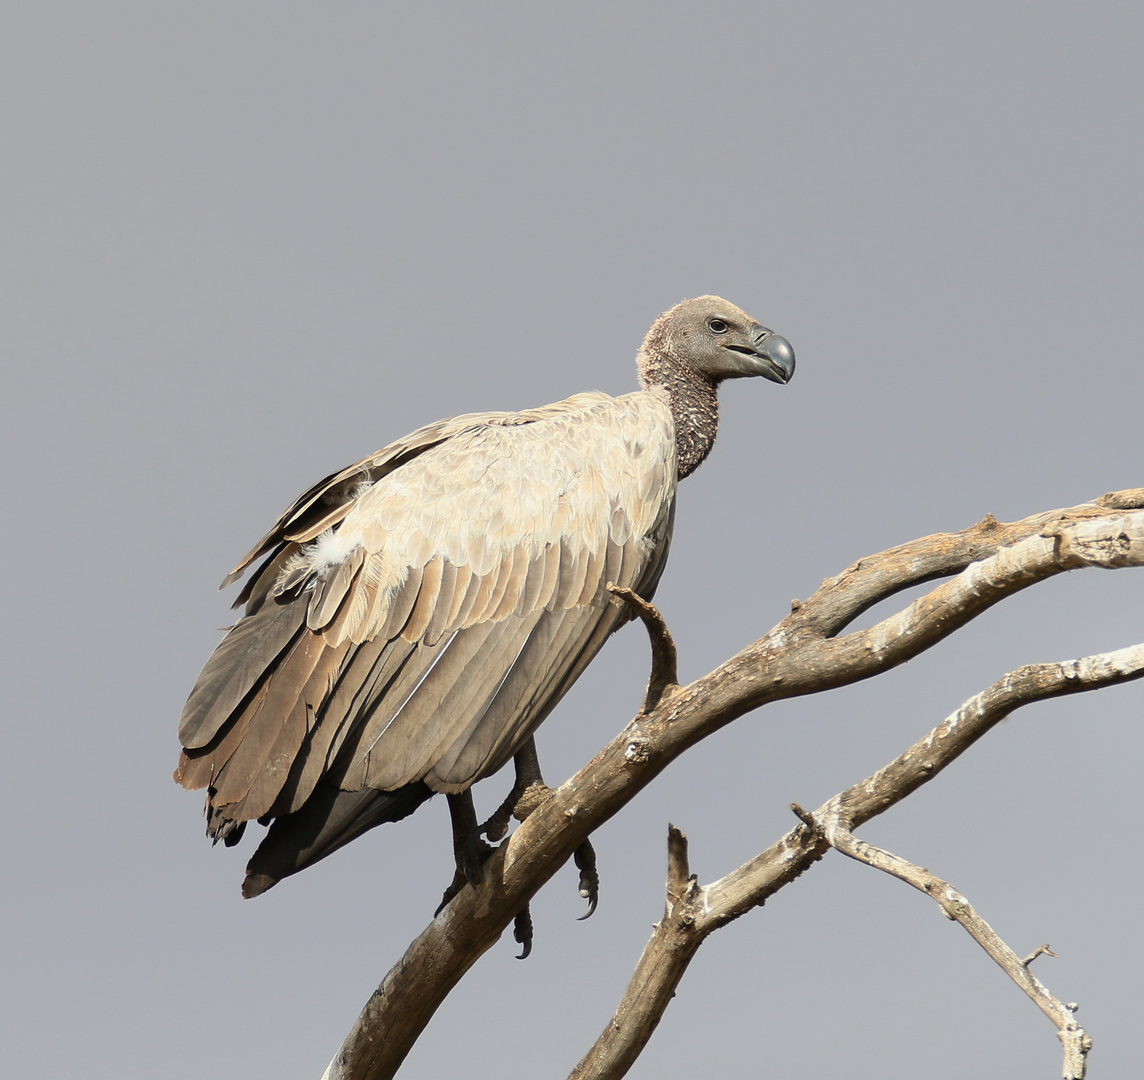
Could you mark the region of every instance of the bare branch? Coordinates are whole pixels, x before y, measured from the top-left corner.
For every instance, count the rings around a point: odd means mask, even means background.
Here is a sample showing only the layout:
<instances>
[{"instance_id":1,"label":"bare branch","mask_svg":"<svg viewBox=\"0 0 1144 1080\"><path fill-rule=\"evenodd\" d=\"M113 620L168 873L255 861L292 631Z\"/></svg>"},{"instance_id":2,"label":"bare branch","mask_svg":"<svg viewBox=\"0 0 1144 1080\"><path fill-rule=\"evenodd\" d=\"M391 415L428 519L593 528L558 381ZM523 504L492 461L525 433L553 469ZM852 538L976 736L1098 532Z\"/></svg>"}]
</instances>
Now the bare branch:
<instances>
[{"instance_id":1,"label":"bare branch","mask_svg":"<svg viewBox=\"0 0 1144 1080\"><path fill-rule=\"evenodd\" d=\"M753 859L711 885L691 886L685 906L667 914L674 916L670 927L659 924L646 946L611 1023L571 1075L570 1080L615 1080L626 1073L654 1031L689 963L708 935L757 906L805 871L833 845L844 851L849 824L868 821L904 798L939 773L992 728L1019 707L1056 696L1095 689L1144 676L1143 645L1058 664L1029 665L1005 676L968 701L923 739L879 771L831 799L813 814L794 803L790 808L803 823ZM1082 1080L1091 1039L1071 1018L1076 1006L1061 1005L1029 972L1027 965L1040 954L1052 952L1044 945L1022 962L997 938L1005 962L988 946L984 946L1024 989L1040 988L1034 999L1057 1025L1065 1052L1065 1079ZM927 874L934 883L934 898L950 897L947 912L973 909L946 884ZM669 902L672 882L680 877L669 869ZM1018 976L1011 969L1014 962L1024 975Z\"/></svg>"},{"instance_id":2,"label":"bare branch","mask_svg":"<svg viewBox=\"0 0 1144 1080\"><path fill-rule=\"evenodd\" d=\"M480 889L464 888L413 943L371 998L326 1074L328 1080L375 1080L392 1076L444 997L529 900L593 830L616 813L671 762L693 744L747 712L770 701L817 692L868 678L916 656L1004 597L1056 573L1088 566L1111 568L1144 565L1144 510L1121 510L1092 503L1003 525L989 520L962 533L933 537L861 561L823 587L764 637L694 683L663 694L535 812L488 860ZM759 903L822 856L827 844L802 824L775 845L709 888L716 905L701 915L704 926L721 925ZM931 746L911 749L868 786L839 796L849 828L875 815L935 774L982 733L965 740L974 723L967 715ZM951 573L958 575L878 625L843 637L831 636L873 603L908 586ZM1026 700L1091 688L1078 666L1059 687ZM1008 712L1023 703L1010 688L998 692ZM1118 669L1097 685L1138 676ZM1102 663L1108 658L1092 658L1059 667Z\"/></svg>"},{"instance_id":3,"label":"bare branch","mask_svg":"<svg viewBox=\"0 0 1144 1080\"><path fill-rule=\"evenodd\" d=\"M944 880L894 854L859 840L838 820L823 823L832 846L848 857L892 875L932 897L950 920L958 922L1058 1028L1065 1050L1065 1080L1083 1080L1091 1040L1073 1019L1073 1011L1053 995L1029 970L1028 962L1049 949L1043 945L1026 961L1021 960L984 919L979 916L965 897Z\"/></svg>"},{"instance_id":4,"label":"bare branch","mask_svg":"<svg viewBox=\"0 0 1144 1080\"><path fill-rule=\"evenodd\" d=\"M1093 502L1066 509L1044 512L1013 523L1002 523L989 514L980 522L960 532L927 536L857 561L836 577L825 579L809 602L797 602L800 609L809 608L823 636L833 636L870 607L904 589L957 573L972 563L986 558L1024 538L1038 534L1045 528L1105 516L1109 510L1144 509L1144 487L1105 494Z\"/></svg>"},{"instance_id":5,"label":"bare branch","mask_svg":"<svg viewBox=\"0 0 1144 1080\"><path fill-rule=\"evenodd\" d=\"M641 714L647 714L657 707L665 693L678 688L677 652L673 638L662 615L656 607L640 597L632 589L616 586L609 581L607 589L629 606L630 611L642 620L648 633L652 651L652 666Z\"/></svg>"},{"instance_id":6,"label":"bare branch","mask_svg":"<svg viewBox=\"0 0 1144 1080\"><path fill-rule=\"evenodd\" d=\"M828 801L810 816L814 825L801 824L769 848L708 888L709 922L720 926L758 905L824 854L830 838L820 832L831 822L841 822L851 829L884 812L940 773L998 723L1022 706L1054 697L1086 691L1144 677L1144 643L1116 651L1058 663L1027 665L1003 677L970 699L922 739L877 772ZM806 811L798 815L805 822Z\"/></svg>"},{"instance_id":7,"label":"bare branch","mask_svg":"<svg viewBox=\"0 0 1144 1080\"><path fill-rule=\"evenodd\" d=\"M667 905L669 910L676 898L682 897L690 879L687 837L673 825L669 824L668 831L668 864L667 887Z\"/></svg>"},{"instance_id":8,"label":"bare branch","mask_svg":"<svg viewBox=\"0 0 1144 1080\"><path fill-rule=\"evenodd\" d=\"M1047 943L1039 946L1030 954L1023 958L1020 963L1024 966L1027 967L1041 955L1047 955L1055 958L1059 956L1053 951Z\"/></svg>"},{"instance_id":9,"label":"bare branch","mask_svg":"<svg viewBox=\"0 0 1144 1080\"><path fill-rule=\"evenodd\" d=\"M665 911L639 961L614 1016L595 1044L571 1073L569 1080L613 1080L624 1075L636 1060L653 1033L696 951L706 935L698 931L695 907L703 891L689 871L686 836L672 825L668 826L668 863Z\"/></svg>"},{"instance_id":10,"label":"bare branch","mask_svg":"<svg viewBox=\"0 0 1144 1080\"><path fill-rule=\"evenodd\" d=\"M1144 488L1137 488L1107 493L1094 501L1097 505L1111 509L1139 509L1144 508Z\"/></svg>"}]
</instances>

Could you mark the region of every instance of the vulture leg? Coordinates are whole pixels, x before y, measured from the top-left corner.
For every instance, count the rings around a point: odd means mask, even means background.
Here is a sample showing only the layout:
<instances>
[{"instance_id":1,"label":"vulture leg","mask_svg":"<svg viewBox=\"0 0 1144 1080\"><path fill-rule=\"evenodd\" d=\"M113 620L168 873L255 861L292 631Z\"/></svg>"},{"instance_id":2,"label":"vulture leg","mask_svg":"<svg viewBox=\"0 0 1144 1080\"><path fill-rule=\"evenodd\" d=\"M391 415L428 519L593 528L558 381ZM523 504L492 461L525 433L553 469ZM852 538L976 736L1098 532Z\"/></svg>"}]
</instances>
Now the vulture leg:
<instances>
[{"instance_id":1,"label":"vulture leg","mask_svg":"<svg viewBox=\"0 0 1144 1080\"><path fill-rule=\"evenodd\" d=\"M531 735L515 756L516 781L512 790L494 814L480 827L480 831L493 842L501 840L506 833L510 816L522 822L551 795L551 790L543 780L534 739ZM580 919L586 919L594 913L598 904L599 886L595 852L589 840L585 840L574 854L574 862L580 872L579 891L582 898L588 900L588 910Z\"/></svg>"},{"instance_id":2,"label":"vulture leg","mask_svg":"<svg viewBox=\"0 0 1144 1080\"><path fill-rule=\"evenodd\" d=\"M453 880L444 893L435 915L439 913L467 884L477 887L481 881L483 864L487 860L493 849L481 840L471 790L467 790L458 794L446 796L450 812L456 869Z\"/></svg>"},{"instance_id":3,"label":"vulture leg","mask_svg":"<svg viewBox=\"0 0 1144 1080\"><path fill-rule=\"evenodd\" d=\"M506 835L510 819L514 817L522 822L549 797L551 790L544 782L537 755L534 738L530 736L514 758L516 779L512 789L501 805L479 829L491 842L499 842Z\"/></svg>"}]
</instances>

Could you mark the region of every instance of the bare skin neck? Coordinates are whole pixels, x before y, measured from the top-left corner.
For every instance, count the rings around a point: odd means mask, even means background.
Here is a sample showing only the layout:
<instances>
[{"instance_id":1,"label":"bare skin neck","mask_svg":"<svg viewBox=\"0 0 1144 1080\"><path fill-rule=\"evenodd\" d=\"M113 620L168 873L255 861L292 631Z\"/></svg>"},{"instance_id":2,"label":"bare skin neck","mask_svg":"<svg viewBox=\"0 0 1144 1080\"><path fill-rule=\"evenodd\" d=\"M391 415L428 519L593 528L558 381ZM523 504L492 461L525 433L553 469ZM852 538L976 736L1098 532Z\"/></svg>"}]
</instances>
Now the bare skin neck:
<instances>
[{"instance_id":1,"label":"bare skin neck","mask_svg":"<svg viewBox=\"0 0 1144 1080\"><path fill-rule=\"evenodd\" d=\"M653 343L641 349L637 361L641 382L645 389L660 387L665 391L674 421L677 449L678 479L683 479L695 471L711 451L717 434L718 414L717 383L683 367Z\"/></svg>"}]
</instances>

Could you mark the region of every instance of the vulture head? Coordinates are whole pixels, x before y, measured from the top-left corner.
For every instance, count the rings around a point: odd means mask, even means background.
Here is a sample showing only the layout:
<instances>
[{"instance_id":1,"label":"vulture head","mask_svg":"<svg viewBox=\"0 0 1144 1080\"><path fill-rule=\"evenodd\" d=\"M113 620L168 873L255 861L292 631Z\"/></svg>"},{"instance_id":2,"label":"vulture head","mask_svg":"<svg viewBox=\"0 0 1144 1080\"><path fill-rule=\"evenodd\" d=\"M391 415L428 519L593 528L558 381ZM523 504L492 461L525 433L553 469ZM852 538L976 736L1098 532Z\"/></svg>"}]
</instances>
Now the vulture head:
<instances>
[{"instance_id":1,"label":"vulture head","mask_svg":"<svg viewBox=\"0 0 1144 1080\"><path fill-rule=\"evenodd\" d=\"M707 295L681 302L660 316L649 330L636 358L642 388L667 394L676 426L679 478L687 477L705 459L714 442L718 421L717 386L725 379L759 376L782 385L790 381L795 369L795 354L786 339L762 325L737 306L717 296Z\"/></svg>"},{"instance_id":2,"label":"vulture head","mask_svg":"<svg viewBox=\"0 0 1144 1080\"><path fill-rule=\"evenodd\" d=\"M783 384L789 382L795 370L794 352L786 339L763 326L741 309L720 297L708 295L681 302L658 318L646 336L637 361L644 387L664 385L674 379L697 379L716 384L727 378L758 376Z\"/></svg>"}]
</instances>

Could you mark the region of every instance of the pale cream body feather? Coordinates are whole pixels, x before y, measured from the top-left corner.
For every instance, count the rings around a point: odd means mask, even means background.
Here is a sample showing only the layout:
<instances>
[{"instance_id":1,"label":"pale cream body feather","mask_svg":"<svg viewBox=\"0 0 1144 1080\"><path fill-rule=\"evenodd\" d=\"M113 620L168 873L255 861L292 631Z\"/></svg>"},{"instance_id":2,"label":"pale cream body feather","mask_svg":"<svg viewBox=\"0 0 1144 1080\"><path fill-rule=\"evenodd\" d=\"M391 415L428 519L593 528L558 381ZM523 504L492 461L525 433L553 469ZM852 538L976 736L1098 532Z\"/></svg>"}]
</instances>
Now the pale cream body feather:
<instances>
[{"instance_id":1,"label":"pale cream body feather","mask_svg":"<svg viewBox=\"0 0 1144 1080\"><path fill-rule=\"evenodd\" d=\"M266 552L271 557L243 595L249 610L209 662L187 704L179 731L186 751L177 776L186 787L209 787L209 814L223 824L295 812L326 774L344 790L392 790L419 780L435 791L459 791L503 765L547 714L626 615L605 587L609 582L652 591L669 544L676 484L674 423L663 393L652 389L614 398L594 392L522 413L475 414L429 426L315 487L292 506L242 566Z\"/></svg>"},{"instance_id":2,"label":"pale cream body feather","mask_svg":"<svg viewBox=\"0 0 1144 1080\"><path fill-rule=\"evenodd\" d=\"M208 833L234 844L251 818L273 823L247 868L244 895L255 895L376 825L406 817L435 792L451 793L455 831L469 832L463 792L516 754L627 615L605 587L611 581L650 599L662 571L671 536L677 481L693 473L711 450L718 426L717 386L726 379L758 377L786 384L796 368L790 344L726 300L706 295L679 303L654 321L635 359L642 391L616 398L593 392L525 412L471 414L430 424L311 487L290 507L223 584L265 558L235 602L246 611L206 664L183 712L179 732L184 749L175 778L187 788L207 788ZM535 770L531 750L517 758L522 769ZM457 833L458 852L470 840Z\"/></svg>"}]
</instances>

